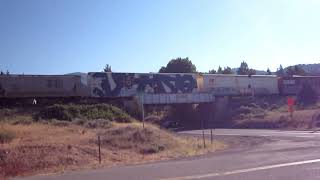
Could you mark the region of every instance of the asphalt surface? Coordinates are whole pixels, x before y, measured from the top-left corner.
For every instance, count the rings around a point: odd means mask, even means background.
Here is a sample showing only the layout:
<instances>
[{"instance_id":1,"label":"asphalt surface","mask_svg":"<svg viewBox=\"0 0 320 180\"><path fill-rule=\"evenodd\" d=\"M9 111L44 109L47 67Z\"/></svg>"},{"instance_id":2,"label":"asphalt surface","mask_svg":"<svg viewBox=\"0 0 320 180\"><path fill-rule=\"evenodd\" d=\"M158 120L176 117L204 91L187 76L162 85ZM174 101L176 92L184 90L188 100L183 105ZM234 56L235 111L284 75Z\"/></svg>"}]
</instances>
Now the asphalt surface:
<instances>
[{"instance_id":1,"label":"asphalt surface","mask_svg":"<svg viewBox=\"0 0 320 180\"><path fill-rule=\"evenodd\" d=\"M278 179L299 180L320 179L320 132L306 131L289 131L267 130L226 129L213 129L214 139L222 140L229 144L230 148L227 150L197 157L177 160L164 161L153 163L129 166L122 166L110 168L69 172L63 174L53 175L45 175L21 178L15 179L36 180L85 180L89 179L96 180L105 179L120 180L139 180L162 179L160 180L193 179L242 180L263 180ZM189 131L179 133L185 135L199 136L202 132L200 129L195 131ZM207 138L210 134L210 130L205 130Z\"/></svg>"}]
</instances>

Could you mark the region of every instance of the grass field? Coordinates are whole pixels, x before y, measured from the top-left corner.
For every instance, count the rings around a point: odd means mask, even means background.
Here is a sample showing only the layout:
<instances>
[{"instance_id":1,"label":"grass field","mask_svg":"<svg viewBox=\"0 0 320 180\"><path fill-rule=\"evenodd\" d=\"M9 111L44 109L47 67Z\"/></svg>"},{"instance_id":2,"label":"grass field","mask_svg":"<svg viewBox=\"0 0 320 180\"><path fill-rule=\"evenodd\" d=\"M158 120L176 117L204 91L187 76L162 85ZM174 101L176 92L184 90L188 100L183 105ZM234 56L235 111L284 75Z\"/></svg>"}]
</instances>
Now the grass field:
<instances>
[{"instance_id":1,"label":"grass field","mask_svg":"<svg viewBox=\"0 0 320 180\"><path fill-rule=\"evenodd\" d=\"M0 177L7 177L21 175L29 175L41 173L58 172L69 170L85 168L93 168L103 166L111 166L127 164L133 164L160 160L197 155L215 151L227 147L222 142L216 142L205 149L202 148L200 140L193 138L178 137L171 133L149 124L143 129L141 123L118 123L114 122L107 128L89 128L82 126L73 124L59 125L38 123L22 124L3 122L0 125L0 139L2 134L8 134L8 136L3 136L4 141L0 143ZM97 137L99 134L101 138L101 149L102 163L99 165L98 156L98 146Z\"/></svg>"}]
</instances>

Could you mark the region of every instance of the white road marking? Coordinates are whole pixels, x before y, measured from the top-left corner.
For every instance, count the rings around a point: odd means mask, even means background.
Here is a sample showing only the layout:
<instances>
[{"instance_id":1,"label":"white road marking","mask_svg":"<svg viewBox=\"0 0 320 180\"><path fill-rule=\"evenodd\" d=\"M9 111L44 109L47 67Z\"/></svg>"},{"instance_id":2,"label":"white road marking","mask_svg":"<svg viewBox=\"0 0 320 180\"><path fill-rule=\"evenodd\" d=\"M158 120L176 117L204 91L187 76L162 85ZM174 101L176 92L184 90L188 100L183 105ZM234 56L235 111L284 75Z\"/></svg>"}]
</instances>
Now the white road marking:
<instances>
[{"instance_id":1,"label":"white road marking","mask_svg":"<svg viewBox=\"0 0 320 180\"><path fill-rule=\"evenodd\" d=\"M236 174L250 172L262 170L272 169L277 168L291 166L314 163L319 162L320 162L320 159L313 159L315 160L310 160L302 161L287 163L271 165L253 168L236 170L232 171L217 173L211 173L199 175L185 176L169 178L160 179L163 180L183 180L198 179L214 177L221 176Z\"/></svg>"}]
</instances>

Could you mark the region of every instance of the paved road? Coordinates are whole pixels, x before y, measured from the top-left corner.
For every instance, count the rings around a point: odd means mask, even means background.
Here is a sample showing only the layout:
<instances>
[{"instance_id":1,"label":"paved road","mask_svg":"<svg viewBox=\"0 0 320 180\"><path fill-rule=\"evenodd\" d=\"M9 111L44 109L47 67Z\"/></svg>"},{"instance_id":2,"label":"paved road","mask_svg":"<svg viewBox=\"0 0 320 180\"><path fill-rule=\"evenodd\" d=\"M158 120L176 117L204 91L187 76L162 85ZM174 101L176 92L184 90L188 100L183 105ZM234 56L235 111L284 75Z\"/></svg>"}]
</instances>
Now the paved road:
<instances>
[{"instance_id":1,"label":"paved road","mask_svg":"<svg viewBox=\"0 0 320 180\"><path fill-rule=\"evenodd\" d=\"M59 180L74 180L72 179L83 180L89 179L102 180L110 179L114 180L121 179L139 180L144 179L148 180L152 179L171 180L184 179L182 180L192 179L237 180L241 179L252 180L280 179L299 180L320 179L320 132L304 131L291 131L261 130L218 129L213 131L215 139L223 139L227 142L231 143L231 148L225 151L188 159L165 161L154 163L139 165L108 168L75 172L71 172L59 175L45 176L39 176L22 178L28 180ZM182 134L195 135L199 135L203 131L186 131ZM204 132L210 134L209 129ZM254 141L254 143L249 142Z\"/></svg>"}]
</instances>

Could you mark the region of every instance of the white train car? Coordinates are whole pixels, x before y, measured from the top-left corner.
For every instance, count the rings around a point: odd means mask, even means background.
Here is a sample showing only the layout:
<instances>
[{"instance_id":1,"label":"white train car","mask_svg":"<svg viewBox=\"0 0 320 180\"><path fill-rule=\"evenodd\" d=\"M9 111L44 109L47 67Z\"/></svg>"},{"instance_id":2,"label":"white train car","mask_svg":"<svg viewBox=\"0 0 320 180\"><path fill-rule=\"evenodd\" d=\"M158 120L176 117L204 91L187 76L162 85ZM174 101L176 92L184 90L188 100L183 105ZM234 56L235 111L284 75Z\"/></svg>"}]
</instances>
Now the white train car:
<instances>
[{"instance_id":1,"label":"white train car","mask_svg":"<svg viewBox=\"0 0 320 180\"><path fill-rule=\"evenodd\" d=\"M254 75L250 76L246 75L236 75L214 74L207 74L203 76L203 84L202 91L209 92L213 93L216 96L225 96L232 95L236 96L241 95L268 95L279 94L278 82L278 78L276 76L268 75Z\"/></svg>"}]
</instances>

